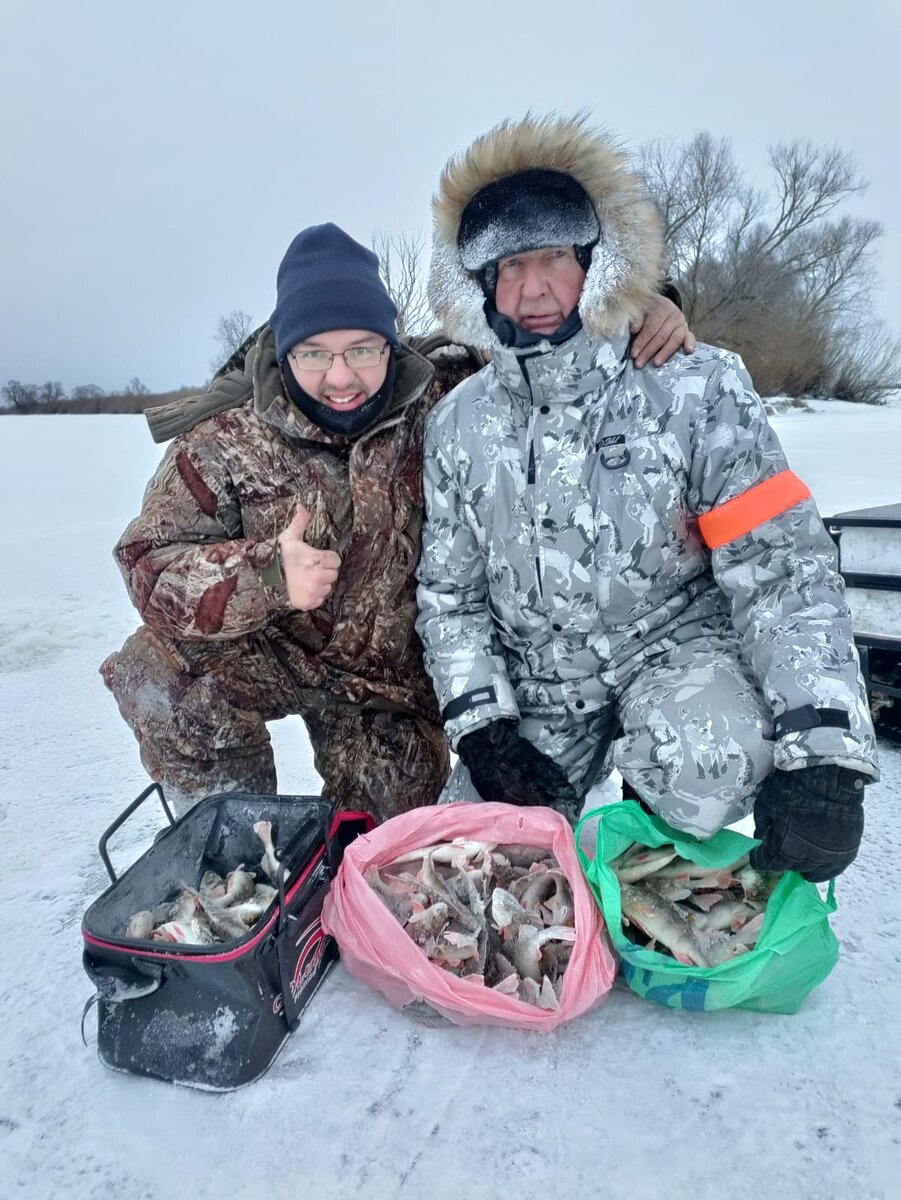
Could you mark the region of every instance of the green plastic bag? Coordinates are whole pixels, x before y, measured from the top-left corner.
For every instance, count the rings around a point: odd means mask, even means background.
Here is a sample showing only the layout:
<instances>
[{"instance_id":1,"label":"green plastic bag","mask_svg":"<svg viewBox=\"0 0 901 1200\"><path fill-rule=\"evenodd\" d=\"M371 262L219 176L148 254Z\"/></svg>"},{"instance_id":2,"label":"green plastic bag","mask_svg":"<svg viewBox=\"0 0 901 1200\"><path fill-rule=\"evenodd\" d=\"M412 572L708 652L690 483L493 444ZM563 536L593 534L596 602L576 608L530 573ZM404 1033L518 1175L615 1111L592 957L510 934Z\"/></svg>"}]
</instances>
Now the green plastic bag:
<instances>
[{"instance_id":1,"label":"green plastic bag","mask_svg":"<svg viewBox=\"0 0 901 1200\"><path fill-rule=\"evenodd\" d=\"M704 841L672 829L662 820L647 813L634 801L623 801L587 813L576 830L577 847L582 826L595 817L599 818L596 857L592 860L579 848L580 863L604 915L612 943L620 956L625 980L638 995L666 1007L695 1011L707 1011L735 1007L778 1013L796 1013L808 993L828 976L838 958L839 944L827 920L835 908L833 880L824 901L816 886L792 871L784 873L768 902L761 933L755 948L731 961L712 968L686 966L664 953L639 947L627 938L623 930L619 882L608 864L636 841L652 848L672 841L681 856L703 866L727 867L760 843L727 829Z\"/></svg>"}]
</instances>

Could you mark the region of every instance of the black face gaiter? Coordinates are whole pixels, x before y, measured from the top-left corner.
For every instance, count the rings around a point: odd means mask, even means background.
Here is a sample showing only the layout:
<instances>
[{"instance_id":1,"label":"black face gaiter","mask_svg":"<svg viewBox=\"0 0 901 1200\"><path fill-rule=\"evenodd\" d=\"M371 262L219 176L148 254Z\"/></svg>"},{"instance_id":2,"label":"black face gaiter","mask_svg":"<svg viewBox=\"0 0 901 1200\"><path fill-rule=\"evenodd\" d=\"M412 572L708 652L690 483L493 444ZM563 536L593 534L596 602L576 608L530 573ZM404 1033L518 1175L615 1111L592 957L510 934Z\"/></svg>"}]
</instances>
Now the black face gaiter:
<instances>
[{"instance_id":1,"label":"black face gaiter","mask_svg":"<svg viewBox=\"0 0 901 1200\"><path fill-rule=\"evenodd\" d=\"M396 377L396 361L394 348L389 351L389 361L386 377L380 389L366 400L359 408L346 412L333 409L315 399L299 385L286 360L281 363L281 372L287 393L292 402L308 420L330 433L352 437L356 437L376 421L392 399Z\"/></svg>"},{"instance_id":2,"label":"black face gaiter","mask_svg":"<svg viewBox=\"0 0 901 1200\"><path fill-rule=\"evenodd\" d=\"M540 341L547 341L553 346L561 345L582 328L582 321L578 306L553 334L532 333L498 311L491 300L485 300L484 311L490 326L504 347L514 349L527 348L538 345Z\"/></svg>"}]
</instances>

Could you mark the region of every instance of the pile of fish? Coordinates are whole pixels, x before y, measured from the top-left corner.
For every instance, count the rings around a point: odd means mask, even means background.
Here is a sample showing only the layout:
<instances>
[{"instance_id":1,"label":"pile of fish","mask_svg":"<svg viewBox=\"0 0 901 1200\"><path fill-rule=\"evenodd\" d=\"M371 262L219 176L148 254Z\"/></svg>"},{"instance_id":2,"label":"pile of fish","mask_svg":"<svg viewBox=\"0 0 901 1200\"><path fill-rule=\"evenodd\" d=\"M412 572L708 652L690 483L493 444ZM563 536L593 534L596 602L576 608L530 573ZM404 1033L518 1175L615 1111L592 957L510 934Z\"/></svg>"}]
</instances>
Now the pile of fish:
<instances>
[{"instance_id":1,"label":"pile of fish","mask_svg":"<svg viewBox=\"0 0 901 1200\"><path fill-rule=\"evenodd\" d=\"M704 867L680 857L672 843L653 848L635 843L609 864L620 884L624 927L630 939L647 948L665 951L684 964L705 967L717 966L751 950L756 944L764 919L765 906L781 875L757 873L748 863L747 855L725 868Z\"/></svg>"},{"instance_id":2,"label":"pile of fish","mask_svg":"<svg viewBox=\"0 0 901 1200\"><path fill-rule=\"evenodd\" d=\"M244 936L277 897L276 881L279 864L272 838L271 822L259 821L252 827L263 846L263 854L258 868L272 883L262 883L241 863L224 878L213 871L204 872L197 889L182 882L180 891L174 898L159 904L151 910L142 910L131 915L125 931L126 937L164 942L202 945L225 942Z\"/></svg>"},{"instance_id":3,"label":"pile of fish","mask_svg":"<svg viewBox=\"0 0 901 1200\"><path fill-rule=\"evenodd\" d=\"M365 879L412 938L434 964L456 976L475 978L494 990L545 1009L558 1011L563 979L575 939L573 896L560 866L548 850L521 845L496 844L460 839L419 848L380 868L369 867Z\"/></svg>"}]
</instances>

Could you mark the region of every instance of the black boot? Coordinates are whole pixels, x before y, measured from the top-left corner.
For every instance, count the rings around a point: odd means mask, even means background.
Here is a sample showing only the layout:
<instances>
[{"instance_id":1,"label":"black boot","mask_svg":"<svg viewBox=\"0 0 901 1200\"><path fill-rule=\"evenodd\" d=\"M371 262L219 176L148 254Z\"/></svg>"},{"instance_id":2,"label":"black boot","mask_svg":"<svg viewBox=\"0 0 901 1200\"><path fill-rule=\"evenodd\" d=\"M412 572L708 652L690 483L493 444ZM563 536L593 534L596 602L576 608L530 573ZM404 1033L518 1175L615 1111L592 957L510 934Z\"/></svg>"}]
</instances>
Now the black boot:
<instances>
[{"instance_id":1,"label":"black boot","mask_svg":"<svg viewBox=\"0 0 901 1200\"><path fill-rule=\"evenodd\" d=\"M636 801L643 810L650 815L655 816L657 815L648 803L641 797L630 783L624 777L622 787L622 799Z\"/></svg>"}]
</instances>

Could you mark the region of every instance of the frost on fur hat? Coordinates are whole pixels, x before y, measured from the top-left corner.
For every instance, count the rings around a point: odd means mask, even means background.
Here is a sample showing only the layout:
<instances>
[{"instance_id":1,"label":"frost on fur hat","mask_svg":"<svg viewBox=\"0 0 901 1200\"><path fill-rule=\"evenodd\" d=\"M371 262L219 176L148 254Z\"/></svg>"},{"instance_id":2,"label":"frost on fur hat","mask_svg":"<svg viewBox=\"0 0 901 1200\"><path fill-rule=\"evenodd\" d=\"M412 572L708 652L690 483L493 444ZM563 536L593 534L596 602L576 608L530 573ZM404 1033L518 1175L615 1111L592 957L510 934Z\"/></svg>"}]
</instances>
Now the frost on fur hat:
<instances>
[{"instance_id":1,"label":"frost on fur hat","mask_svg":"<svg viewBox=\"0 0 901 1200\"><path fill-rule=\"evenodd\" d=\"M461 262L467 270L478 271L508 255L553 246L590 246L597 241L600 231L598 218L587 192L572 176L553 170L531 169L496 180L477 192L466 206L461 217L458 238Z\"/></svg>"}]
</instances>

